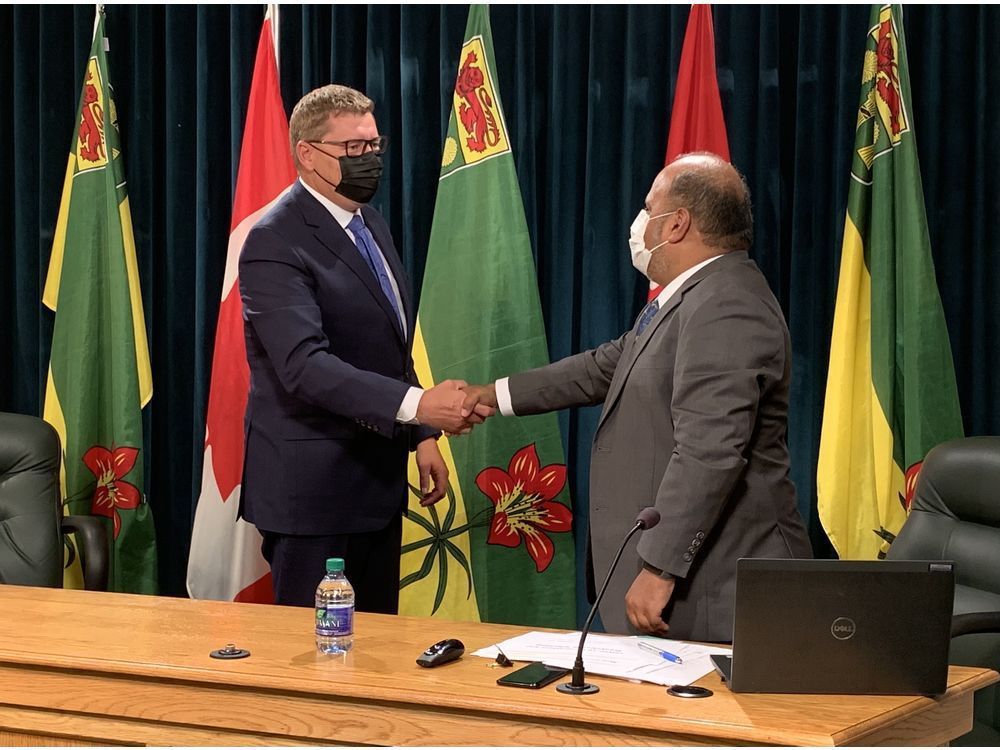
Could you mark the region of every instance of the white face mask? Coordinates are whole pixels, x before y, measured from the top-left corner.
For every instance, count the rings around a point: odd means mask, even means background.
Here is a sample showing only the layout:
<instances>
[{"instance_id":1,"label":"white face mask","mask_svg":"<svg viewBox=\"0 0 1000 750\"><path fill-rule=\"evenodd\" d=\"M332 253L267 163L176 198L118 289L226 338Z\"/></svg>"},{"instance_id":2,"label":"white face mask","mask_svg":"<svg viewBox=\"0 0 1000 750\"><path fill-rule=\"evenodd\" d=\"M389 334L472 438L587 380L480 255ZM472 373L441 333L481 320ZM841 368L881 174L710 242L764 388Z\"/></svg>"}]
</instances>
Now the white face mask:
<instances>
[{"instance_id":1,"label":"white face mask","mask_svg":"<svg viewBox=\"0 0 1000 750\"><path fill-rule=\"evenodd\" d=\"M633 266L641 273L648 278L648 267L653 252L660 247L669 243L669 241L665 241L651 248L646 249L644 236L647 225L650 220L661 218L677 212L672 211L651 217L645 209L641 209L630 227L629 243Z\"/></svg>"}]
</instances>

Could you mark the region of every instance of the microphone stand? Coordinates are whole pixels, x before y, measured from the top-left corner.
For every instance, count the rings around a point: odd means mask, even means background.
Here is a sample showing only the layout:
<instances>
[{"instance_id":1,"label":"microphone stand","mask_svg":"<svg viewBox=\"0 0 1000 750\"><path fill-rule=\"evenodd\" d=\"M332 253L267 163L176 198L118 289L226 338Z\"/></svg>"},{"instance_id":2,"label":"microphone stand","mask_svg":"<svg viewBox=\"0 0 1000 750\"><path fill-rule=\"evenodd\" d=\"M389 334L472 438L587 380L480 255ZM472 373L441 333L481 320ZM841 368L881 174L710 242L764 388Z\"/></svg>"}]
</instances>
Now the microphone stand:
<instances>
[{"instance_id":1,"label":"microphone stand","mask_svg":"<svg viewBox=\"0 0 1000 750\"><path fill-rule=\"evenodd\" d=\"M640 519L625 537L611 565L608 573L598 594L583 628L573 669L571 681L557 686L557 691L568 694L579 695L593 694L599 692L599 686L585 682L585 671L582 657L585 641L600 604L614 572L628 542L637 531L644 529L647 525L645 520Z\"/></svg>"}]
</instances>

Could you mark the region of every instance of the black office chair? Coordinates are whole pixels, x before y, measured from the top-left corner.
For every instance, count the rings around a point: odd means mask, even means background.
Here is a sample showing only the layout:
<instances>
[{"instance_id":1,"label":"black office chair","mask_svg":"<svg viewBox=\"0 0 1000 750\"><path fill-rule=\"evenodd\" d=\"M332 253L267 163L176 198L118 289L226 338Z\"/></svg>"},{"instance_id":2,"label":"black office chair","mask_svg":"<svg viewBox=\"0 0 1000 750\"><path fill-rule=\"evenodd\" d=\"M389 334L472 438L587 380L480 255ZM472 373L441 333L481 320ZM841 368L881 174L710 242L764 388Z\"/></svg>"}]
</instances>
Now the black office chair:
<instances>
[{"instance_id":1,"label":"black office chair","mask_svg":"<svg viewBox=\"0 0 1000 750\"><path fill-rule=\"evenodd\" d=\"M74 532L81 560L85 588L89 590L107 590L109 563L108 535L103 520L92 516L62 516L59 473L61 456L58 434L49 424L36 417L0 412L0 583L53 587L61 587L63 579L64 535Z\"/></svg>"},{"instance_id":2,"label":"black office chair","mask_svg":"<svg viewBox=\"0 0 1000 750\"><path fill-rule=\"evenodd\" d=\"M955 560L956 582L950 663L1000 669L1000 437L975 437L950 441L937 446L928 453L918 479L909 517L889 550L888 559ZM993 685L976 693L973 730L952 744L1000 747L1000 691Z\"/></svg>"}]
</instances>

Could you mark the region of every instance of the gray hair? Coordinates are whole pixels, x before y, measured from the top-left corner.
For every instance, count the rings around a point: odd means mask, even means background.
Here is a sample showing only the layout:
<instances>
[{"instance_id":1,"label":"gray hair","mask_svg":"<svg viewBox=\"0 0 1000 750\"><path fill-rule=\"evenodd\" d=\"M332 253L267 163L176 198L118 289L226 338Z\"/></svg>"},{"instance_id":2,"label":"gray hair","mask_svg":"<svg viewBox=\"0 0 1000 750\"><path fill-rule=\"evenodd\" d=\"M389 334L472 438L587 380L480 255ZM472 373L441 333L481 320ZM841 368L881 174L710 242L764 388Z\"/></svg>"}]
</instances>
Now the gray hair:
<instances>
[{"instance_id":1,"label":"gray hair","mask_svg":"<svg viewBox=\"0 0 1000 750\"><path fill-rule=\"evenodd\" d=\"M705 243L710 246L728 250L747 251L751 248L753 237L753 219L749 189L742 174L723 159L708 153L684 154L684 156L712 156L707 165L693 165L673 178L669 194L672 205L687 208Z\"/></svg>"}]
</instances>

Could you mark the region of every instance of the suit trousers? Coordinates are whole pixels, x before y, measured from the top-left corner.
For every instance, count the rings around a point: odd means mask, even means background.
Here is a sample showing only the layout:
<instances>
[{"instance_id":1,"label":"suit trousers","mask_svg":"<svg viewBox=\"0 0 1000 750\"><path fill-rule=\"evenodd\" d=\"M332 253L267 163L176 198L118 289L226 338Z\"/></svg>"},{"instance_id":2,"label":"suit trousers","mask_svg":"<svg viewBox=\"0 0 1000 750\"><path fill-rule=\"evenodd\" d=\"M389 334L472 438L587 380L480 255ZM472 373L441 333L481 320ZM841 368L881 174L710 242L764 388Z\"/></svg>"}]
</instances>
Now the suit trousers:
<instances>
[{"instance_id":1,"label":"suit trousers","mask_svg":"<svg viewBox=\"0 0 1000 750\"><path fill-rule=\"evenodd\" d=\"M325 572L325 563L328 558L339 557L345 560L345 573L355 591L357 611L397 615L398 609L400 553L402 516L397 514L385 528L372 532L316 536L286 535L260 530L263 537L262 552L271 567L275 604L312 607L315 603L315 591Z\"/></svg>"}]
</instances>

